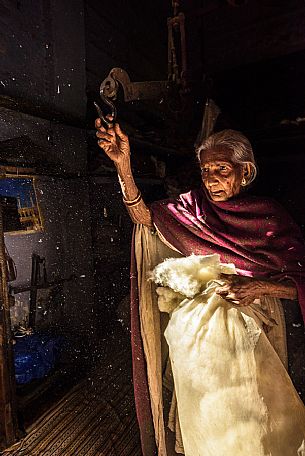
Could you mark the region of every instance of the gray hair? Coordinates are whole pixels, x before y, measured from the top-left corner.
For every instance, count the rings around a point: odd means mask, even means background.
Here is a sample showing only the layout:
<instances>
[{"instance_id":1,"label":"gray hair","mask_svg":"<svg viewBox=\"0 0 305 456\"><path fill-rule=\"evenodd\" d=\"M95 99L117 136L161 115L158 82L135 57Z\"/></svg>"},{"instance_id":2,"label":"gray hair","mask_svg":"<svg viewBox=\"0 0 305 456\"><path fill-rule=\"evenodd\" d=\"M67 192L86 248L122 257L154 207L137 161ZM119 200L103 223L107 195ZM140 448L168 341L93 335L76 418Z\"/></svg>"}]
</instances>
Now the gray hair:
<instances>
[{"instance_id":1,"label":"gray hair","mask_svg":"<svg viewBox=\"0 0 305 456\"><path fill-rule=\"evenodd\" d=\"M200 144L196 149L196 155L199 162L200 160L201 152L207 150L213 149L221 147L231 150L233 153L232 159L234 163L242 165L246 164L250 164L250 174L247 180L247 185L254 181L254 180L257 175L257 167L254 156L252 147L249 141L241 132L229 129L226 129L211 135Z\"/></svg>"}]
</instances>

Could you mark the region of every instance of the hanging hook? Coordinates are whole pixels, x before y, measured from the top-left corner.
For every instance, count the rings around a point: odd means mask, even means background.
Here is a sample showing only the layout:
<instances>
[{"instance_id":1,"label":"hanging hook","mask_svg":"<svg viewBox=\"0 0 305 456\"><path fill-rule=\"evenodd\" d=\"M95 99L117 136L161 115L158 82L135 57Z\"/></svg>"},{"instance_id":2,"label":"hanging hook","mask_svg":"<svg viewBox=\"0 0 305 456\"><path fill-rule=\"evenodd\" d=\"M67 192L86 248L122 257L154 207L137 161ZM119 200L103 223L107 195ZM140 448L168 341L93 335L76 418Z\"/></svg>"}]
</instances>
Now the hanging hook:
<instances>
[{"instance_id":1,"label":"hanging hook","mask_svg":"<svg viewBox=\"0 0 305 456\"><path fill-rule=\"evenodd\" d=\"M101 87L100 92L100 96L102 100L111 110L111 112L112 120L107 119L99 105L95 102L94 103L95 106L98 114L103 124L106 129L112 128L114 123L116 122L117 114L117 110L113 102L108 98L104 95L103 90Z\"/></svg>"}]
</instances>

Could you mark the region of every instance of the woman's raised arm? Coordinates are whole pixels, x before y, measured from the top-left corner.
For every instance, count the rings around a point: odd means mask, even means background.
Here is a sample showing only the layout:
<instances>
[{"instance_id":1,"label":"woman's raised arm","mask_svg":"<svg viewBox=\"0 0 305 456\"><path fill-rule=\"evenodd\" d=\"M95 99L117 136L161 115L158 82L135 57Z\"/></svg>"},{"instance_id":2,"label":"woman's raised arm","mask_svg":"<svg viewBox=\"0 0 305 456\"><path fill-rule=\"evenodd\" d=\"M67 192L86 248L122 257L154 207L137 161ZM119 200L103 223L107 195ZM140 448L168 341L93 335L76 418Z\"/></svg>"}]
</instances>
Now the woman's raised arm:
<instances>
[{"instance_id":1,"label":"woman's raised arm","mask_svg":"<svg viewBox=\"0 0 305 456\"><path fill-rule=\"evenodd\" d=\"M152 227L153 225L150 211L143 200L141 193L135 183L132 172L130 158L130 149L128 136L122 132L118 123L115 123L113 127L106 130L102 125L100 118L97 118L95 122L95 126L97 130L96 135L99 139L98 144L104 151L109 158L113 161L116 167L123 196L123 201L133 222Z\"/></svg>"}]
</instances>

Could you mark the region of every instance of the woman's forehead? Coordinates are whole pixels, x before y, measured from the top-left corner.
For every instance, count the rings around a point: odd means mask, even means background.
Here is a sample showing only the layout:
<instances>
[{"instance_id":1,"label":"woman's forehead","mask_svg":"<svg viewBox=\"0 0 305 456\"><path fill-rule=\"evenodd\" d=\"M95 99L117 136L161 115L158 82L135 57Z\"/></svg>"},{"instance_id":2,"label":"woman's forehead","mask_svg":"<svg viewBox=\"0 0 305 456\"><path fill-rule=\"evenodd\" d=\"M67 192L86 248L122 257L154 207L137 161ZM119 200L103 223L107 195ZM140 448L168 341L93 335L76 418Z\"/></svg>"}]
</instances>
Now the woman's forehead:
<instances>
[{"instance_id":1,"label":"woman's forehead","mask_svg":"<svg viewBox=\"0 0 305 456\"><path fill-rule=\"evenodd\" d=\"M230 149L223 147L218 147L216 148L209 149L207 150L203 150L200 155L200 162L202 163L215 162L220 162L218 161L224 162L233 163L233 151Z\"/></svg>"}]
</instances>

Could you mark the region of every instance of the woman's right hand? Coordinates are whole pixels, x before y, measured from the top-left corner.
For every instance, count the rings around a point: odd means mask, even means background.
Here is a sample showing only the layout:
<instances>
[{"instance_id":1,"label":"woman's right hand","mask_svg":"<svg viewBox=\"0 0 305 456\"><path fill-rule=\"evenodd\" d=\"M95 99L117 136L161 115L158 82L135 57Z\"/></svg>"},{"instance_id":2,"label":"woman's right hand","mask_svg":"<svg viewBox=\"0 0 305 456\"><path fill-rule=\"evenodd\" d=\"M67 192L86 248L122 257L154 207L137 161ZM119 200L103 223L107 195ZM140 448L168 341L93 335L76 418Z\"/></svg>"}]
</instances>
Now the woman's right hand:
<instances>
[{"instance_id":1,"label":"woman's right hand","mask_svg":"<svg viewBox=\"0 0 305 456\"><path fill-rule=\"evenodd\" d=\"M128 136L122 132L118 123L116 123L110 128L106 130L102 125L101 119L97 118L95 121L95 126L97 130L96 135L99 138L98 143L99 147L104 150L107 155L114 163L118 164L122 162L130 157L130 148L129 143ZM111 121L111 117L107 117Z\"/></svg>"}]
</instances>

